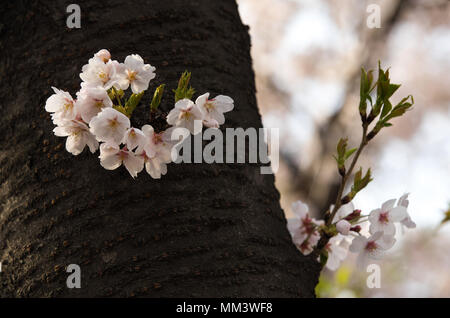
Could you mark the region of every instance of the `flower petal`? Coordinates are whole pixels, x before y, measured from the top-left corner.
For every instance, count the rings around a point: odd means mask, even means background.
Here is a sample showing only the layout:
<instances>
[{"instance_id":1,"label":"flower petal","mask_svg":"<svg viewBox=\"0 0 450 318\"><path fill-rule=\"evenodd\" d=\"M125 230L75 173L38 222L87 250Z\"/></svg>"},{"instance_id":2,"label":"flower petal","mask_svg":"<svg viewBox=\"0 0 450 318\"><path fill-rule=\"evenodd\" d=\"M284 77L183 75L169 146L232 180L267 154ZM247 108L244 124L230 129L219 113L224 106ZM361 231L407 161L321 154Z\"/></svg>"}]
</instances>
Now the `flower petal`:
<instances>
[{"instance_id":1,"label":"flower petal","mask_svg":"<svg viewBox=\"0 0 450 318\"><path fill-rule=\"evenodd\" d=\"M381 208L383 212L388 211L392 208L393 208L396 201L396 199L391 199L383 203Z\"/></svg>"}]
</instances>

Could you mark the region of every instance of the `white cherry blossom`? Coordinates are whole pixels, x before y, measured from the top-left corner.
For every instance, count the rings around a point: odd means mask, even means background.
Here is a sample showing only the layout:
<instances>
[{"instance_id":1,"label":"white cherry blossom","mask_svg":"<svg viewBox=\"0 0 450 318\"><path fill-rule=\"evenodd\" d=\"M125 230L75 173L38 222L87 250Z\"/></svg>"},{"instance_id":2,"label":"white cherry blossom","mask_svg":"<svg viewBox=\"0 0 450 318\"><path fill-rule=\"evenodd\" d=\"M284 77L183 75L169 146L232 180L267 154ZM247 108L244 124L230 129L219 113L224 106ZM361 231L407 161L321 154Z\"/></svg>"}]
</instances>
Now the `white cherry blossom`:
<instances>
[{"instance_id":1,"label":"white cherry blossom","mask_svg":"<svg viewBox=\"0 0 450 318\"><path fill-rule=\"evenodd\" d=\"M124 90L130 88L135 95L148 89L149 83L155 76L155 67L145 63L141 56L133 54L126 57L123 64L111 59L111 53L106 49L101 49L93 55L83 67L79 75L82 81L80 90L75 99L67 92L52 87L54 92L46 101L45 109L49 112L55 125L54 132L56 136L67 137L66 144L67 151L75 155L80 154L87 145L91 152L98 150L100 141L100 164L107 169L115 169L123 164L134 178L144 167L152 178L158 178L167 173L167 164L172 161L171 150L177 141L171 139L173 131L177 128L182 128L183 132L178 142L192 134L200 133L203 126L217 128L225 122L224 113L234 109L234 102L230 97L221 95L209 100L209 93L204 94L196 99L196 103L188 99L183 99L177 102L166 118L171 127L162 132L156 133L150 125L143 125L142 130L132 127L129 117L131 110L128 104L124 104L125 111L114 105L108 93L112 87ZM303 253L309 253L320 238L316 227L322 223L306 216L300 221L298 231L303 240L296 239L296 244ZM117 101L121 107L121 101L119 97Z\"/></svg>"},{"instance_id":2,"label":"white cherry blossom","mask_svg":"<svg viewBox=\"0 0 450 318\"><path fill-rule=\"evenodd\" d=\"M395 201L397 200L393 199L387 201L383 203L381 209L376 209L371 212L369 216L370 226L369 230L371 234L378 232L383 232L387 235L394 235L396 230L394 223L402 221L407 215L406 209L404 206L400 206L394 207Z\"/></svg>"},{"instance_id":3,"label":"white cherry blossom","mask_svg":"<svg viewBox=\"0 0 450 318\"><path fill-rule=\"evenodd\" d=\"M124 147L120 150L119 146L113 143L102 143L100 146L100 163L105 169L109 170L113 170L118 168L123 164L133 178L135 178L139 172L143 169L144 165L144 161L142 157L137 155L133 152Z\"/></svg>"},{"instance_id":4,"label":"white cherry blossom","mask_svg":"<svg viewBox=\"0 0 450 318\"><path fill-rule=\"evenodd\" d=\"M318 231L317 232L317 227L323 225L323 220L318 221L313 218L310 218L308 211L308 206L300 201L297 201L292 204L292 211L294 216L287 219L287 226L292 238L293 242L301 252L305 255L307 255L312 252L313 249L317 244L320 239L320 235Z\"/></svg>"},{"instance_id":5,"label":"white cherry blossom","mask_svg":"<svg viewBox=\"0 0 450 318\"><path fill-rule=\"evenodd\" d=\"M142 57L136 54L133 54L126 57L124 63L119 65L117 70L116 79L116 86L121 89L124 90L128 88L131 85L132 92L136 94L148 89L149 84L150 80L156 76L154 72L156 68L148 64L144 64Z\"/></svg>"},{"instance_id":6,"label":"white cherry blossom","mask_svg":"<svg viewBox=\"0 0 450 318\"><path fill-rule=\"evenodd\" d=\"M351 214L355 209L353 202L349 202L349 203L342 205L337 211L333 219L333 223L335 223ZM332 210L333 209L333 205L330 209Z\"/></svg>"},{"instance_id":7,"label":"white cherry blossom","mask_svg":"<svg viewBox=\"0 0 450 318\"><path fill-rule=\"evenodd\" d=\"M161 175L165 175L167 172L167 164L171 162L171 151L173 144L171 140L171 134L172 128L160 133L156 133L151 125L144 125L142 128L146 141L143 147L138 147L136 153L138 154L144 159L146 171L152 178L157 179L161 178Z\"/></svg>"},{"instance_id":8,"label":"white cherry blossom","mask_svg":"<svg viewBox=\"0 0 450 318\"><path fill-rule=\"evenodd\" d=\"M328 257L327 262L325 266L330 270L334 271L337 270L341 263L346 257L348 253L348 249L350 244L348 240L344 237L340 235L336 235L330 239L328 243L325 247L328 253Z\"/></svg>"},{"instance_id":9,"label":"white cherry blossom","mask_svg":"<svg viewBox=\"0 0 450 318\"><path fill-rule=\"evenodd\" d=\"M233 110L234 106L234 101L229 96L219 95L212 99L209 99L209 93L205 93L197 98L195 103L201 110L204 115L204 122L205 126L210 127L217 127L220 125L224 124L225 120L224 113Z\"/></svg>"},{"instance_id":10,"label":"white cherry blossom","mask_svg":"<svg viewBox=\"0 0 450 318\"><path fill-rule=\"evenodd\" d=\"M350 247L349 250L354 253L359 253L357 263L360 268L366 265L369 259L379 259L383 256L385 252L393 246L396 240L393 235L387 235L380 231L373 234L368 238L363 236L359 236L354 238Z\"/></svg>"},{"instance_id":11,"label":"white cherry blossom","mask_svg":"<svg viewBox=\"0 0 450 318\"><path fill-rule=\"evenodd\" d=\"M133 150L137 147L141 145L144 146L145 144L146 139L144 133L139 129L132 127L125 132L122 142L122 143L126 145L128 149Z\"/></svg>"},{"instance_id":12,"label":"white cherry blossom","mask_svg":"<svg viewBox=\"0 0 450 318\"><path fill-rule=\"evenodd\" d=\"M95 57L90 59L88 63L82 67L82 73L80 73L80 78L84 81L81 85L83 87L87 86L102 87L106 90L110 88L115 84L117 68L119 67L119 63L117 61L109 60L106 64L100 57Z\"/></svg>"},{"instance_id":13,"label":"white cherry blossom","mask_svg":"<svg viewBox=\"0 0 450 318\"><path fill-rule=\"evenodd\" d=\"M209 118L205 118L204 116L203 120L203 124L205 127L212 128L219 128L220 125L219 124L215 119Z\"/></svg>"},{"instance_id":14,"label":"white cherry blossom","mask_svg":"<svg viewBox=\"0 0 450 318\"><path fill-rule=\"evenodd\" d=\"M403 227L410 228L414 228L416 227L416 223L412 220L408 212L406 210L406 217L402 220L400 222L402 226L403 229ZM406 208L404 209L407 209L409 204L409 200L408 199L409 193L406 193L403 195L398 199L397 206L402 206Z\"/></svg>"},{"instance_id":15,"label":"white cherry blossom","mask_svg":"<svg viewBox=\"0 0 450 318\"><path fill-rule=\"evenodd\" d=\"M54 94L49 97L46 102L45 109L48 112L53 113L52 116L54 123L58 125L62 121L75 119L77 112L74 99L72 97L68 92L60 90L54 87L52 87Z\"/></svg>"},{"instance_id":16,"label":"white cherry blossom","mask_svg":"<svg viewBox=\"0 0 450 318\"><path fill-rule=\"evenodd\" d=\"M90 133L89 128L84 122L77 120L67 120L63 122L61 126L57 126L54 130L55 135L61 137L67 137L66 144L66 150L74 155L78 155L84 150L85 146L88 146L90 151L93 153L98 149L98 142L95 137L95 136Z\"/></svg>"},{"instance_id":17,"label":"white cherry blossom","mask_svg":"<svg viewBox=\"0 0 450 318\"><path fill-rule=\"evenodd\" d=\"M194 124L195 120L199 121L203 121L203 114L199 107L190 100L188 99L183 99L176 102L175 107L171 110L167 116L167 122L171 125L178 127L182 127L186 128L193 134L199 133L201 129L197 131Z\"/></svg>"},{"instance_id":18,"label":"white cherry blossom","mask_svg":"<svg viewBox=\"0 0 450 318\"><path fill-rule=\"evenodd\" d=\"M320 239L320 235L318 231L314 231L311 235L306 238L301 244L295 246L297 246L297 247L303 255L307 255L311 253L317 244Z\"/></svg>"},{"instance_id":19,"label":"white cherry blossom","mask_svg":"<svg viewBox=\"0 0 450 318\"><path fill-rule=\"evenodd\" d=\"M162 157L156 154L152 157L149 157L145 151L141 151L139 154L143 159L145 164L145 168L148 174L154 179L160 179L163 174L164 176L167 172L167 161L164 161Z\"/></svg>"},{"instance_id":20,"label":"white cherry blossom","mask_svg":"<svg viewBox=\"0 0 450 318\"><path fill-rule=\"evenodd\" d=\"M95 135L98 141L111 142L118 144L122 141L125 133L130 126L130 121L128 117L113 108L104 108L99 114L91 119L90 124L89 123L91 132Z\"/></svg>"},{"instance_id":21,"label":"white cherry blossom","mask_svg":"<svg viewBox=\"0 0 450 318\"><path fill-rule=\"evenodd\" d=\"M105 63L106 63L111 59L111 55L109 51L105 49L101 49L95 54L94 55L95 58L99 58L100 59Z\"/></svg>"},{"instance_id":22,"label":"white cherry blossom","mask_svg":"<svg viewBox=\"0 0 450 318\"><path fill-rule=\"evenodd\" d=\"M339 220L336 225L336 229L340 234L344 235L348 235L350 230L352 226L351 223L346 220Z\"/></svg>"},{"instance_id":23,"label":"white cherry blossom","mask_svg":"<svg viewBox=\"0 0 450 318\"><path fill-rule=\"evenodd\" d=\"M287 228L290 233L293 240L301 243L307 236L300 231L299 230L303 224L302 219L309 217L308 209L309 210L308 206L299 200L300 201L293 202L291 206L291 210L294 216L287 218Z\"/></svg>"},{"instance_id":24,"label":"white cherry blossom","mask_svg":"<svg viewBox=\"0 0 450 318\"><path fill-rule=\"evenodd\" d=\"M101 110L105 108L112 107L113 103L109 97L107 92L104 88L98 87L89 87L89 86L81 89L77 94L77 105L79 113L82 119L87 123L89 123L93 117L97 115Z\"/></svg>"}]
</instances>

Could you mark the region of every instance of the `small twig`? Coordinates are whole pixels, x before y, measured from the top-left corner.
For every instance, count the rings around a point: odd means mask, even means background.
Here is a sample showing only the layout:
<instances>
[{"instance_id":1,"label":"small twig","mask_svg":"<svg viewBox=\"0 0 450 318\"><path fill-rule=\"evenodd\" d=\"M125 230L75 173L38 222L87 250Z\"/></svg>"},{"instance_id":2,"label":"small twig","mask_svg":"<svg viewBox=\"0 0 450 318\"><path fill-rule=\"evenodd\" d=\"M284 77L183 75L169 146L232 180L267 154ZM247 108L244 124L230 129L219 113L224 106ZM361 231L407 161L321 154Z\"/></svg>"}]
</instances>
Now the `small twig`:
<instances>
[{"instance_id":1,"label":"small twig","mask_svg":"<svg viewBox=\"0 0 450 318\"><path fill-rule=\"evenodd\" d=\"M367 143L367 136L368 124L363 122L363 132L360 144L356 153L355 154L348 170L342 178L339 188L335 204L332 211L328 217L326 221L327 226L331 225L332 221L338 210L342 205L342 196L347 182L352 173L358 159L363 149Z\"/></svg>"}]
</instances>

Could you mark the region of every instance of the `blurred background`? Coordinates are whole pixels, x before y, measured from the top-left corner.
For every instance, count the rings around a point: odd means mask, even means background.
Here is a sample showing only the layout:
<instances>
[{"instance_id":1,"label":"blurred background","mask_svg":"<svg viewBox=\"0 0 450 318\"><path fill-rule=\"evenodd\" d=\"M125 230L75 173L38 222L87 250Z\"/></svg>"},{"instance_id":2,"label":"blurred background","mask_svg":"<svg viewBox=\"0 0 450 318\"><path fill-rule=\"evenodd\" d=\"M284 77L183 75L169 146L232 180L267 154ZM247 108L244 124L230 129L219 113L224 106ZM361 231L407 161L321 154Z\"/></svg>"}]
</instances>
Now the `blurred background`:
<instances>
[{"instance_id":1,"label":"blurred background","mask_svg":"<svg viewBox=\"0 0 450 318\"><path fill-rule=\"evenodd\" d=\"M252 40L252 54L256 79L258 103L265 127L280 128L280 168L276 175L276 184L281 194L281 205L289 216L291 203L299 199L307 203L315 216L320 216L335 199L339 178L332 155L339 137L349 137L349 145L357 146L362 135L358 110L360 68L376 69L379 59L384 68L390 67L391 81L402 85L391 100L395 102L410 94L414 95L415 105L412 111L393 121L394 126L383 130L365 150L359 165L372 168L374 179L354 200L355 206L367 214L387 200L410 192L409 212L418 227L397 236L400 243L380 262L382 272L380 289L366 288L367 273L358 271L351 253L337 272L324 271L317 289L319 297L450 297L450 223L438 228L450 201L450 0L387 0L383 1L343 0L237 0L243 22L249 26ZM373 14L371 3L380 7L381 28L369 28L366 21Z\"/></svg>"}]
</instances>

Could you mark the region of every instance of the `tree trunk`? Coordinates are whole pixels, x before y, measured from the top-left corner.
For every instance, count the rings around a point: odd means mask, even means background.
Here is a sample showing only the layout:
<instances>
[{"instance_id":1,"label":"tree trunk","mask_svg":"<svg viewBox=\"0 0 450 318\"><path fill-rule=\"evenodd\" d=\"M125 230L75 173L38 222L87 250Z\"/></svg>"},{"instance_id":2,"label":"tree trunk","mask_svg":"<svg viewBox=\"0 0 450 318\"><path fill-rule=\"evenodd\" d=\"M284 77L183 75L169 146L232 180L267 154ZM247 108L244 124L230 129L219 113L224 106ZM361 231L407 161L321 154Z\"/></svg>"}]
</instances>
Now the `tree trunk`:
<instances>
[{"instance_id":1,"label":"tree trunk","mask_svg":"<svg viewBox=\"0 0 450 318\"><path fill-rule=\"evenodd\" d=\"M97 157L86 150L76 158L65 151L64 139L53 136L53 123L43 108L53 85L74 94L79 88L81 67L99 49L108 48L115 59L122 61L127 54L136 53L157 68L157 78L151 82L150 90L160 83L167 83L162 108L167 111L174 105L170 88L175 88L179 74L187 68L193 75L192 84L198 93L208 92L232 96L235 101L235 110L227 115L225 127L262 127L256 103L254 77L249 51L250 43L247 29L240 20L234 0L218 1L205 0L135 1L111 0L106 2L88 1L81 3L81 29L66 28L67 1L10 2L0 8L0 72L1 76L0 157L1 184L0 197L0 260L3 266L0 275L0 297L88 297L103 296L196 297L313 297L320 269L312 257L303 257L291 242L272 175L261 175L258 164L169 164L167 175L155 181L143 171L134 181L123 167L113 171L103 170ZM81 288L68 289L66 268L70 263L81 266ZM134 124L139 127L148 121L147 107L152 95L149 90L143 100L144 104L133 115Z\"/></svg>"}]
</instances>

